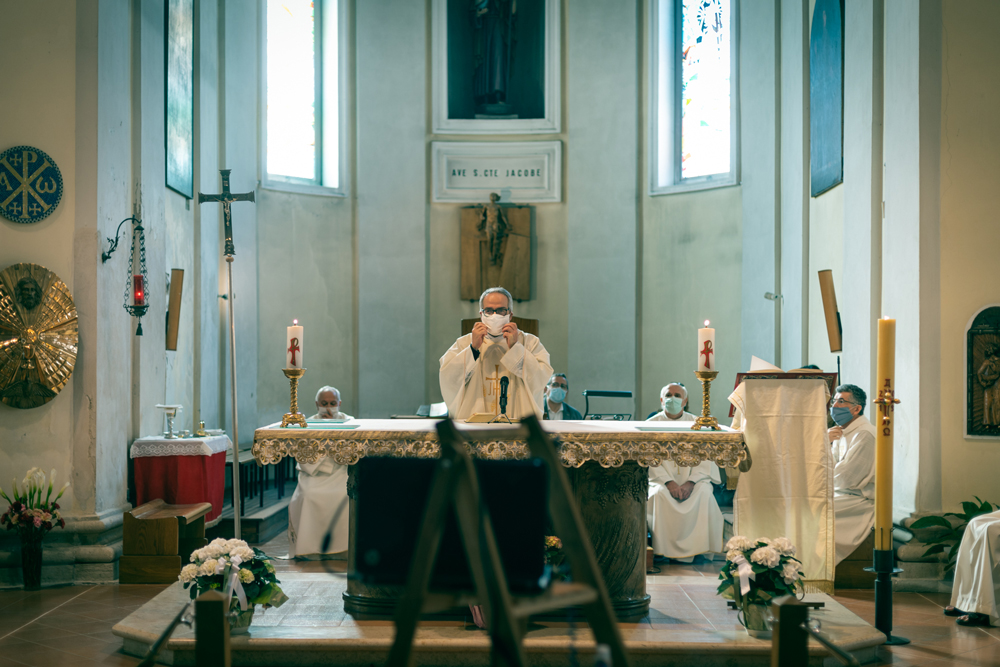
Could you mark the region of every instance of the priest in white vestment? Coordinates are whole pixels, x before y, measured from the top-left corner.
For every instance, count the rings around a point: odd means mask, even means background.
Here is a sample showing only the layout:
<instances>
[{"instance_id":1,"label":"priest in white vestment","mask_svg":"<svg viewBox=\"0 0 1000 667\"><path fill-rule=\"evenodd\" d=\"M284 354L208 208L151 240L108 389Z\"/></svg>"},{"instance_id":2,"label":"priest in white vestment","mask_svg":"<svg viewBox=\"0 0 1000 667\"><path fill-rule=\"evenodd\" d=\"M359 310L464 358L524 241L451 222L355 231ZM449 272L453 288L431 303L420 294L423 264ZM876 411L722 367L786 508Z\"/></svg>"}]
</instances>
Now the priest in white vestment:
<instances>
[{"instance_id":1,"label":"priest in white vestment","mask_svg":"<svg viewBox=\"0 0 1000 667\"><path fill-rule=\"evenodd\" d=\"M997 608L1000 597L1000 511L974 517L967 525L957 555L951 606L945 608L945 614L959 617L956 622L961 625L1000 625L1000 613Z\"/></svg>"},{"instance_id":2,"label":"priest in white vestment","mask_svg":"<svg viewBox=\"0 0 1000 667\"><path fill-rule=\"evenodd\" d=\"M331 458L325 457L316 463L297 463L298 483L288 506L289 557L324 554L339 554L347 551L348 545L347 466L337 464ZM339 391L334 387L324 386L317 392L316 401L317 413L308 420L351 420L351 416L340 412L341 398ZM326 550L322 550L322 542L339 510L336 524L332 526L331 540Z\"/></svg>"},{"instance_id":3,"label":"priest in white vestment","mask_svg":"<svg viewBox=\"0 0 1000 667\"><path fill-rule=\"evenodd\" d=\"M649 483L647 507L647 520L652 536L654 554L690 563L696 555L722 551L724 519L713 492L713 484L721 483L719 468L714 462L706 461L694 467L681 467L671 461L663 461L660 466L649 469ZM661 389L661 410L646 421L694 421L697 417L684 411L687 404L687 393L683 385L672 382Z\"/></svg>"},{"instance_id":4,"label":"priest in white vestment","mask_svg":"<svg viewBox=\"0 0 1000 667\"><path fill-rule=\"evenodd\" d=\"M856 385L845 384L838 387L830 409L831 415L836 424L829 432L834 461L834 500L836 565L848 557L868 536L874 524L875 466L876 429L863 414L866 401L866 393Z\"/></svg>"},{"instance_id":5,"label":"priest in white vestment","mask_svg":"<svg viewBox=\"0 0 1000 667\"><path fill-rule=\"evenodd\" d=\"M512 422L531 414L542 417L543 390L552 373L549 354L536 336L520 331L512 321L512 300L510 294L500 286L486 290L480 297L480 322L476 323L471 334L460 337L440 359L440 387L451 418L464 421L475 414L499 415L501 411L502 378L507 378L507 401L505 414Z\"/></svg>"}]
</instances>

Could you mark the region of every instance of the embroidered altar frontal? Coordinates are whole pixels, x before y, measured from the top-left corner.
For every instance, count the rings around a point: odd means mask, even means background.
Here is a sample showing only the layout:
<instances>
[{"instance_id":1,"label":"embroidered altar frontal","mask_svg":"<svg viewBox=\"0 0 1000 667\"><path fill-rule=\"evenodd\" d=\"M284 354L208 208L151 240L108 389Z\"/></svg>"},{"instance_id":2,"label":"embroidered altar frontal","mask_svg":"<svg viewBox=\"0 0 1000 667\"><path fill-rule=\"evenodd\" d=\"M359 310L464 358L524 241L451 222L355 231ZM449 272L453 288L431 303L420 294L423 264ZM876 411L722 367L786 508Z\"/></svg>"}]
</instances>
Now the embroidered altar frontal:
<instances>
[{"instance_id":1,"label":"embroidered altar frontal","mask_svg":"<svg viewBox=\"0 0 1000 667\"><path fill-rule=\"evenodd\" d=\"M567 468L578 468L592 460L604 468L621 467L625 461L633 461L643 467L655 467L668 460L680 466L694 466L708 459L725 468L746 467L749 458L742 432L726 428L719 431L692 431L690 422L662 425L648 422L590 421L543 421L543 429L557 441L561 461ZM310 423L310 428L280 428L278 423L256 429L252 454L261 464L274 464L288 455L301 462L313 463L330 456L337 464L352 465L367 456L437 458L440 454L434 420L352 420L344 423ZM523 459L528 457L528 448L521 429L512 426L456 423L457 428L470 440L470 452L474 457L494 460Z\"/></svg>"}]
</instances>

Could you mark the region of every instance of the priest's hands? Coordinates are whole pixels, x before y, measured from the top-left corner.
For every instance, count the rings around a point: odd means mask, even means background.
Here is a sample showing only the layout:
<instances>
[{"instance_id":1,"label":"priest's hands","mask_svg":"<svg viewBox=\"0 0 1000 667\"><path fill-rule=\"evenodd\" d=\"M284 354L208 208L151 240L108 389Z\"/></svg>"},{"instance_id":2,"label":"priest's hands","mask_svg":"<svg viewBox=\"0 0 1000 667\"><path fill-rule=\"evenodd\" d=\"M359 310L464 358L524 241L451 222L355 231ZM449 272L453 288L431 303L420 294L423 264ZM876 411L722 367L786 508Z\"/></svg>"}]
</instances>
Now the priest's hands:
<instances>
[{"instance_id":1,"label":"priest's hands","mask_svg":"<svg viewBox=\"0 0 1000 667\"><path fill-rule=\"evenodd\" d=\"M678 485L675 481L670 481L666 483L666 488L672 497L680 501L688 499L693 491L695 484L689 481L684 483L683 485Z\"/></svg>"},{"instance_id":2,"label":"priest's hands","mask_svg":"<svg viewBox=\"0 0 1000 667\"><path fill-rule=\"evenodd\" d=\"M479 350L488 331L487 326L482 322L478 322L473 326L471 346L474 350Z\"/></svg>"},{"instance_id":3,"label":"priest's hands","mask_svg":"<svg viewBox=\"0 0 1000 667\"><path fill-rule=\"evenodd\" d=\"M518 329L516 323L510 322L503 326L502 333L507 343L509 349L513 347L518 341Z\"/></svg>"},{"instance_id":4,"label":"priest's hands","mask_svg":"<svg viewBox=\"0 0 1000 667\"><path fill-rule=\"evenodd\" d=\"M831 443L835 442L843 437L843 428L839 426L835 426L827 430L829 438Z\"/></svg>"}]
</instances>

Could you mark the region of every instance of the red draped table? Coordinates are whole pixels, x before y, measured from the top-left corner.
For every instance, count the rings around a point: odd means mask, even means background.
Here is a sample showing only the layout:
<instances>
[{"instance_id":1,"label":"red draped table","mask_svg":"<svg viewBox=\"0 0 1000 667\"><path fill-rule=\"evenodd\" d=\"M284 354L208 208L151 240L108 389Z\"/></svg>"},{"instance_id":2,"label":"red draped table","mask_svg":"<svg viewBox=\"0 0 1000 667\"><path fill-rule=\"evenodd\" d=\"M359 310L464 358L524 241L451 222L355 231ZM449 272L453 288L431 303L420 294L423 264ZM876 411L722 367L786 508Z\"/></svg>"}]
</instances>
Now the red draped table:
<instances>
[{"instance_id":1,"label":"red draped table","mask_svg":"<svg viewBox=\"0 0 1000 667\"><path fill-rule=\"evenodd\" d=\"M133 461L137 506L158 498L170 504L184 504L210 502L213 507L206 517L207 523L221 517L224 497L226 454L232 445L226 434L201 438L165 439L161 437L148 437L135 440L130 449L130 456Z\"/></svg>"}]
</instances>

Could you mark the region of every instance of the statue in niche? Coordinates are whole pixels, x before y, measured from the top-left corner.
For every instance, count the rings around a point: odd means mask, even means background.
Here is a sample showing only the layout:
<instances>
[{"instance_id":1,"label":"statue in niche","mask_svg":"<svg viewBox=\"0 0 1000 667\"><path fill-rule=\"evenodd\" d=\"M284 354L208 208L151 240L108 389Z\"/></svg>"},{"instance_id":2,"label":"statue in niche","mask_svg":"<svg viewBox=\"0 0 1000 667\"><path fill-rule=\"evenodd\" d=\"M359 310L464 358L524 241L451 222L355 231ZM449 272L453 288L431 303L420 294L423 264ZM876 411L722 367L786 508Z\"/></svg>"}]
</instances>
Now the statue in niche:
<instances>
[{"instance_id":1,"label":"statue in niche","mask_svg":"<svg viewBox=\"0 0 1000 667\"><path fill-rule=\"evenodd\" d=\"M516 0L472 0L471 11L474 35L474 52L475 62L473 90L477 113L493 116L510 116L513 108L507 102L514 27L516 15Z\"/></svg>"},{"instance_id":2,"label":"statue in niche","mask_svg":"<svg viewBox=\"0 0 1000 667\"><path fill-rule=\"evenodd\" d=\"M990 426L1000 426L1000 343L992 342L987 344L984 350L984 361L978 370L977 376L979 382L983 388L983 424Z\"/></svg>"},{"instance_id":3,"label":"statue in niche","mask_svg":"<svg viewBox=\"0 0 1000 667\"><path fill-rule=\"evenodd\" d=\"M501 197L496 193L490 193L490 203L483 205L478 230L486 234L489 258L492 266L502 262L503 241L507 233L508 223L502 209L497 203Z\"/></svg>"}]
</instances>

